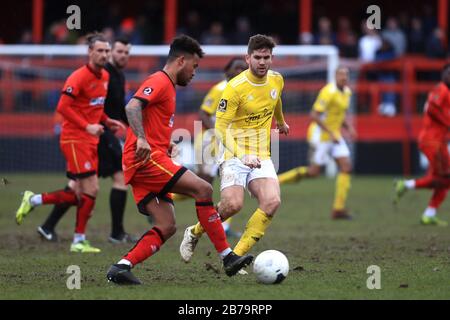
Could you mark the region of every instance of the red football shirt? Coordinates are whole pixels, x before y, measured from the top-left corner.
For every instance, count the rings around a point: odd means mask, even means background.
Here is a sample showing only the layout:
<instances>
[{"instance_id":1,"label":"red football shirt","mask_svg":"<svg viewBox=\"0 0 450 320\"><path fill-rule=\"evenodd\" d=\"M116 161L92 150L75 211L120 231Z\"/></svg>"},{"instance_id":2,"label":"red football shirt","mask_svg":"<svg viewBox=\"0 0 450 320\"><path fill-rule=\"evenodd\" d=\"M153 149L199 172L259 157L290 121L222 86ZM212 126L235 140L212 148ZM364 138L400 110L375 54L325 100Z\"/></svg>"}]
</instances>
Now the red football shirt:
<instances>
[{"instance_id":1,"label":"red football shirt","mask_svg":"<svg viewBox=\"0 0 450 320\"><path fill-rule=\"evenodd\" d=\"M72 73L68 78L65 83L60 100L57 107L57 111L63 116L62 131L60 139L63 141L71 140L85 143L98 144L99 138L88 133L85 129L88 124L98 124L105 118L104 111L104 104L107 93L109 74L103 69L98 74L88 66L90 65L85 65Z\"/></svg>"},{"instance_id":2,"label":"red football shirt","mask_svg":"<svg viewBox=\"0 0 450 320\"><path fill-rule=\"evenodd\" d=\"M143 125L147 142L148 142L153 152L157 150L167 153L170 143L171 136L173 128L175 108L176 104L176 95L175 86L167 74L163 71L158 71L147 78L137 91L133 98L137 99L143 102ZM124 148L123 159L124 170L135 165L136 159L135 155L137 139L131 128L128 128L127 135Z\"/></svg>"},{"instance_id":3,"label":"red football shirt","mask_svg":"<svg viewBox=\"0 0 450 320\"><path fill-rule=\"evenodd\" d=\"M426 141L430 141L445 142L450 123L450 91L446 84L442 82L434 88L429 95L425 107L423 126L419 136L419 141L423 142Z\"/></svg>"}]
</instances>

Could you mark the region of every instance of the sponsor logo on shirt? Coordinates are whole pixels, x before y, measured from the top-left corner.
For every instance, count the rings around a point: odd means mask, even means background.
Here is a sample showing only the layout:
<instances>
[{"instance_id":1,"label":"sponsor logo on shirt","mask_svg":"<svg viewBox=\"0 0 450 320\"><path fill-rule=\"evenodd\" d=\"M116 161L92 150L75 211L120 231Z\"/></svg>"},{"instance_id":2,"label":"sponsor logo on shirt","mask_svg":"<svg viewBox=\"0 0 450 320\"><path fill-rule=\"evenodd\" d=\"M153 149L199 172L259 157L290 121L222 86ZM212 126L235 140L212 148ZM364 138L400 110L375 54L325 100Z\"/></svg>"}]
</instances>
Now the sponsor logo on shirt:
<instances>
[{"instance_id":1,"label":"sponsor logo on shirt","mask_svg":"<svg viewBox=\"0 0 450 320\"><path fill-rule=\"evenodd\" d=\"M104 105L105 99L105 97L99 97L91 99L89 105L91 106Z\"/></svg>"},{"instance_id":2,"label":"sponsor logo on shirt","mask_svg":"<svg viewBox=\"0 0 450 320\"><path fill-rule=\"evenodd\" d=\"M225 112L227 107L227 100L225 99L221 99L218 106L218 111L221 112Z\"/></svg>"},{"instance_id":3,"label":"sponsor logo on shirt","mask_svg":"<svg viewBox=\"0 0 450 320\"><path fill-rule=\"evenodd\" d=\"M249 124L253 122L257 122L257 123L261 120L266 120L267 117L271 117L272 115L272 111L271 111L267 108L264 109L264 110L260 112L255 114L255 113L248 114L246 119L245 120L246 123Z\"/></svg>"},{"instance_id":4,"label":"sponsor logo on shirt","mask_svg":"<svg viewBox=\"0 0 450 320\"><path fill-rule=\"evenodd\" d=\"M143 89L143 93L144 95L149 96L153 91L153 89L149 87L147 87Z\"/></svg>"}]
</instances>

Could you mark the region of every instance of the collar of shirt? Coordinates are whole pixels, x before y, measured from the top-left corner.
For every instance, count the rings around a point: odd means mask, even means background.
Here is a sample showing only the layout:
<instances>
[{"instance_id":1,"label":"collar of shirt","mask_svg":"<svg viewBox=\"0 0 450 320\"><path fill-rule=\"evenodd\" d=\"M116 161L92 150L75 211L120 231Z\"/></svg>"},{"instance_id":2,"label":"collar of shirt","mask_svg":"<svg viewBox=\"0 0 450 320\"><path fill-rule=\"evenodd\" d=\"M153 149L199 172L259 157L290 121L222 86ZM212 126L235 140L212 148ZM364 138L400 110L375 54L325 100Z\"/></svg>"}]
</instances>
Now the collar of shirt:
<instances>
[{"instance_id":1,"label":"collar of shirt","mask_svg":"<svg viewBox=\"0 0 450 320\"><path fill-rule=\"evenodd\" d=\"M261 78L257 77L248 69L245 74L245 75L250 82L257 84L264 84L267 80L267 73L265 77Z\"/></svg>"}]
</instances>

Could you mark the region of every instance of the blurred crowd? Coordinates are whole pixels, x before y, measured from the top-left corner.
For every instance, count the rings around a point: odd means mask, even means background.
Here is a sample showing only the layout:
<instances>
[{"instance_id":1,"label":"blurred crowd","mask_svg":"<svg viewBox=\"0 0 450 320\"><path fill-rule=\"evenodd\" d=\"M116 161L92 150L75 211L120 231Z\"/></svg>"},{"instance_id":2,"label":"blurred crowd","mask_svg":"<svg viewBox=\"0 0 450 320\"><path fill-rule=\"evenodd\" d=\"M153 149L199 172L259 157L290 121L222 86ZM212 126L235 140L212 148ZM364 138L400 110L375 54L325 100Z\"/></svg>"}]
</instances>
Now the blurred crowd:
<instances>
[{"instance_id":1,"label":"blurred crowd","mask_svg":"<svg viewBox=\"0 0 450 320\"><path fill-rule=\"evenodd\" d=\"M412 16L405 12L395 16L383 18L381 30L372 30L368 29L365 21L358 21L347 16L342 16L332 20L325 16L314 19L313 33L299 34L297 43L317 45L334 45L339 46L341 57L358 58L363 62L370 62L390 59L407 54L421 54L431 58L444 58L449 54L446 43L445 32L438 27L435 13L430 6L424 6L420 16ZM177 33L185 33L197 39L203 44L214 45L239 44L243 45L247 43L249 36L255 33L268 33L261 29L261 21L255 21L255 16L238 15L231 20L223 21L218 20L206 22L201 17L201 13L196 10L191 10L182 15ZM132 44L159 44L163 43L162 17L152 14L152 9L141 13L134 17L122 16L120 6L111 6L106 16L102 30L108 38L112 39L117 36L124 36L129 38ZM65 18L52 22L46 30L43 42L47 44L71 44L82 43L85 39L76 31L67 30ZM279 44L295 44L290 41L286 41L286 34L270 33ZM19 43L32 43L31 31L27 30L22 35Z\"/></svg>"}]
</instances>

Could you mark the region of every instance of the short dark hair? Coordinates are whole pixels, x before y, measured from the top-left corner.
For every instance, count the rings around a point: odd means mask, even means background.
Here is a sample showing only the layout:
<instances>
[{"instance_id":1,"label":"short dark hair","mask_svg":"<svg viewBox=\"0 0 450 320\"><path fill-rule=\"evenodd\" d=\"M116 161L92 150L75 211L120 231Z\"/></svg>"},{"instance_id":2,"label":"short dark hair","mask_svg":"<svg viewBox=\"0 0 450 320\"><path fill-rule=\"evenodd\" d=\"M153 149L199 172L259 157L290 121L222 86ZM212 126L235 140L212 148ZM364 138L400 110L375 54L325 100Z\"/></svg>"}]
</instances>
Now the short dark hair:
<instances>
[{"instance_id":1,"label":"short dark hair","mask_svg":"<svg viewBox=\"0 0 450 320\"><path fill-rule=\"evenodd\" d=\"M186 35L178 35L171 43L168 57L168 61L171 61L175 59L184 54L197 54L201 58L205 55L198 42L198 41Z\"/></svg>"},{"instance_id":2,"label":"short dark hair","mask_svg":"<svg viewBox=\"0 0 450 320\"><path fill-rule=\"evenodd\" d=\"M245 59L242 57L233 57L227 64L224 68L225 73L226 72L232 67L234 63L238 61L242 61L245 62Z\"/></svg>"},{"instance_id":3,"label":"short dark hair","mask_svg":"<svg viewBox=\"0 0 450 320\"><path fill-rule=\"evenodd\" d=\"M248 54L251 54L253 51L263 49L270 49L271 53L273 51L272 50L276 45L272 37L266 35L258 34L251 37L250 38L248 44Z\"/></svg>"},{"instance_id":4,"label":"short dark hair","mask_svg":"<svg viewBox=\"0 0 450 320\"><path fill-rule=\"evenodd\" d=\"M108 41L103 34L98 32L96 32L86 35L86 40L89 47L89 48L93 48L94 45L96 41L104 42L108 42Z\"/></svg>"},{"instance_id":5,"label":"short dark hair","mask_svg":"<svg viewBox=\"0 0 450 320\"><path fill-rule=\"evenodd\" d=\"M121 43L127 46L128 45L130 44L130 40L126 37L124 36L122 36L120 37L115 38L113 42L113 47L116 42L117 42Z\"/></svg>"}]
</instances>

